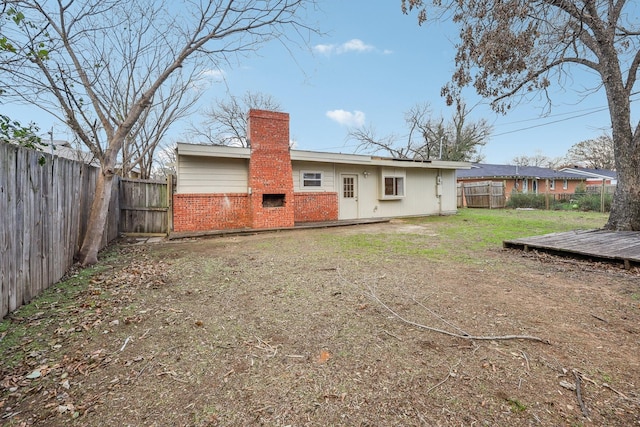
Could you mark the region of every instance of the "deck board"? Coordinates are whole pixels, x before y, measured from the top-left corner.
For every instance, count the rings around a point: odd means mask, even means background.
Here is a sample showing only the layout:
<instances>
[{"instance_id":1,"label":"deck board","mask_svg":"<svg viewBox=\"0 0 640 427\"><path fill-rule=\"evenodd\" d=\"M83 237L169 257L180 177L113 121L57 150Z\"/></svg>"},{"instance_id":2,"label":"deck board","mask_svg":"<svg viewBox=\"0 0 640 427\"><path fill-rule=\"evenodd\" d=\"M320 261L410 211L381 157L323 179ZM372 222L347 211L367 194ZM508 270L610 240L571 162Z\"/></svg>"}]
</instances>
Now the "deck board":
<instances>
[{"instance_id":1,"label":"deck board","mask_svg":"<svg viewBox=\"0 0 640 427\"><path fill-rule=\"evenodd\" d=\"M503 247L527 250L537 250L548 251L569 256L577 256L588 257L596 260L621 261L627 266L631 263L640 264L640 232L630 231L585 230L573 231L521 238L503 241Z\"/></svg>"}]
</instances>

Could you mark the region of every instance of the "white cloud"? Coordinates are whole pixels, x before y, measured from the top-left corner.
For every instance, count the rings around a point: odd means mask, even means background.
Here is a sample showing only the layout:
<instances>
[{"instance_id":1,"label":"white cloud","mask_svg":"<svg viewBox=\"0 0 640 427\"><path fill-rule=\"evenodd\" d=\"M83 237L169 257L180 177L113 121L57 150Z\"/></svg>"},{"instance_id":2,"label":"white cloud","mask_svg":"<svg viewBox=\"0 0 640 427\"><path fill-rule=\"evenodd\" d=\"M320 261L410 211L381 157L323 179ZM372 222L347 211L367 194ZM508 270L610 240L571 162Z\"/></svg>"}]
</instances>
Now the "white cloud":
<instances>
[{"instance_id":1,"label":"white cloud","mask_svg":"<svg viewBox=\"0 0 640 427\"><path fill-rule=\"evenodd\" d=\"M365 121L365 113L357 110L353 112L346 111L341 109L336 110L326 111L326 116L332 120L342 125L350 127L360 127L364 125Z\"/></svg>"},{"instance_id":2,"label":"white cloud","mask_svg":"<svg viewBox=\"0 0 640 427\"><path fill-rule=\"evenodd\" d=\"M340 53L357 52L368 52L374 50L374 46L365 44L362 40L358 39L353 39L337 47L337 53L342 54Z\"/></svg>"},{"instance_id":3,"label":"white cloud","mask_svg":"<svg viewBox=\"0 0 640 427\"><path fill-rule=\"evenodd\" d=\"M336 45L326 44L319 44L315 46L314 45L313 49L315 52L326 55L330 55L334 49Z\"/></svg>"},{"instance_id":4,"label":"white cloud","mask_svg":"<svg viewBox=\"0 0 640 427\"><path fill-rule=\"evenodd\" d=\"M223 80L225 76L225 72L223 70L217 69L211 69L203 72L202 75L204 77L208 77L214 80Z\"/></svg>"},{"instance_id":5,"label":"white cloud","mask_svg":"<svg viewBox=\"0 0 640 427\"><path fill-rule=\"evenodd\" d=\"M313 50L318 53L328 56L332 54L344 54L354 52L360 53L365 52L370 52L375 50L375 47L373 45L369 45L359 39L352 39L344 43L336 45L337 44L319 44L313 47ZM389 51L385 51L386 54Z\"/></svg>"}]
</instances>

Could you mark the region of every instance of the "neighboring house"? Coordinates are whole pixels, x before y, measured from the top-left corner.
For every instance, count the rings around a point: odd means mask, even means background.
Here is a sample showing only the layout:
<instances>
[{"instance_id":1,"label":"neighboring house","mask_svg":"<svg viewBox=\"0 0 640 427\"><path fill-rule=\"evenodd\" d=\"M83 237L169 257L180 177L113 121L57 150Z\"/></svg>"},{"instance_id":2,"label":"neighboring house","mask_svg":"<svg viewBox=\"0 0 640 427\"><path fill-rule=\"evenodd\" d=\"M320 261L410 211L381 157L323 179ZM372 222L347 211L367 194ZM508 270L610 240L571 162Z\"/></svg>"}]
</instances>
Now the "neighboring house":
<instances>
[{"instance_id":1,"label":"neighboring house","mask_svg":"<svg viewBox=\"0 0 640 427\"><path fill-rule=\"evenodd\" d=\"M617 183L617 175L615 171L603 169L586 168L578 166L561 168L559 171L565 173L572 173L586 178L586 185L602 185L604 180L604 185L611 185L615 186Z\"/></svg>"},{"instance_id":2,"label":"neighboring house","mask_svg":"<svg viewBox=\"0 0 640 427\"><path fill-rule=\"evenodd\" d=\"M173 199L174 227L175 232L247 228L268 228L291 227L296 223L356 219L448 214L456 213L456 169L469 167L469 163L438 161L411 161L363 155L343 154L292 150L289 146L289 114L259 110L251 110L249 114L248 133L250 148L178 143L177 148L177 188Z\"/></svg>"},{"instance_id":3,"label":"neighboring house","mask_svg":"<svg viewBox=\"0 0 640 427\"><path fill-rule=\"evenodd\" d=\"M54 140L47 142L48 146L44 148L44 152L49 152L53 155L59 157L77 161L100 168L100 163L91 152L82 150L78 148L73 148L69 142L60 140ZM135 179L140 179L140 171L137 167L131 170L126 178ZM122 178L122 164L120 163L116 165L115 173Z\"/></svg>"},{"instance_id":4,"label":"neighboring house","mask_svg":"<svg viewBox=\"0 0 640 427\"><path fill-rule=\"evenodd\" d=\"M61 140L52 140L47 142L48 146L44 148L44 151L58 157L77 161L97 167L101 167L98 161L91 152L85 151L78 148L74 148L69 142Z\"/></svg>"},{"instance_id":5,"label":"neighboring house","mask_svg":"<svg viewBox=\"0 0 640 427\"><path fill-rule=\"evenodd\" d=\"M462 184L489 181L504 183L506 197L515 192L539 194L538 193L560 194L574 193L577 187L585 182L586 177L573 173L558 171L547 168L527 166L485 164L475 163L469 169L457 170L457 182Z\"/></svg>"}]
</instances>

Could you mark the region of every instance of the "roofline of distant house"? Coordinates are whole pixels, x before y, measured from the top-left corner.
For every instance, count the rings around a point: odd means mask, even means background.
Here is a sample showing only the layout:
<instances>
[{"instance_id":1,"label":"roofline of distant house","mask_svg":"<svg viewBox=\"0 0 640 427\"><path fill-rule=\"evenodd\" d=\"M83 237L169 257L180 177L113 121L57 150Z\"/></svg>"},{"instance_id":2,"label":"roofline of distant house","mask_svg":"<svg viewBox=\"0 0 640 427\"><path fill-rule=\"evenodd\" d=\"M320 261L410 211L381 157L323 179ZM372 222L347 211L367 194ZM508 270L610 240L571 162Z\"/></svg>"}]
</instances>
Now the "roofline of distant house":
<instances>
[{"instance_id":1,"label":"roofline of distant house","mask_svg":"<svg viewBox=\"0 0 640 427\"><path fill-rule=\"evenodd\" d=\"M581 175L584 177L588 177L600 179L606 179L610 180L612 179L616 180L616 176L612 176L604 174L599 174L590 170L589 171L582 169L571 168L567 167L559 170L565 172L572 174ZM609 171L612 172L614 171Z\"/></svg>"}]
</instances>

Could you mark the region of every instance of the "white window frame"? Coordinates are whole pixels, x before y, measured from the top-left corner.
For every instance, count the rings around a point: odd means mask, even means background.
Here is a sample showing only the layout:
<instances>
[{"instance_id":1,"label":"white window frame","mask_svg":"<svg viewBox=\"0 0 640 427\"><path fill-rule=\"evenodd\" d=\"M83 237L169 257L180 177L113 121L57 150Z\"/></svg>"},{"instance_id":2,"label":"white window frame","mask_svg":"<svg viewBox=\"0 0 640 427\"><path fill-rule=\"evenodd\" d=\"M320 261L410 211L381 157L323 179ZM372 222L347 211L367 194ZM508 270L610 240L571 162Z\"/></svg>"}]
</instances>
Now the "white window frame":
<instances>
[{"instance_id":1,"label":"white window frame","mask_svg":"<svg viewBox=\"0 0 640 427\"><path fill-rule=\"evenodd\" d=\"M322 189L323 185L324 175L322 171L316 171L306 170L300 172L300 187L307 190L314 189ZM313 177L305 178L305 175L310 175L312 174L320 177ZM317 182L317 185L307 185L308 182Z\"/></svg>"},{"instance_id":2,"label":"white window frame","mask_svg":"<svg viewBox=\"0 0 640 427\"><path fill-rule=\"evenodd\" d=\"M563 190L567 190L568 188L568 181L569 180L565 179L563 181Z\"/></svg>"},{"instance_id":3,"label":"white window frame","mask_svg":"<svg viewBox=\"0 0 640 427\"><path fill-rule=\"evenodd\" d=\"M549 188L550 191L555 191L555 179L551 179L550 181Z\"/></svg>"},{"instance_id":4,"label":"white window frame","mask_svg":"<svg viewBox=\"0 0 640 427\"><path fill-rule=\"evenodd\" d=\"M407 183L406 170L402 168L383 167L379 170L378 179L378 200L400 200L404 199L407 193ZM386 194L386 187L385 182L388 178L393 180L393 194Z\"/></svg>"},{"instance_id":5,"label":"white window frame","mask_svg":"<svg viewBox=\"0 0 640 427\"><path fill-rule=\"evenodd\" d=\"M383 178L384 184L384 194L385 198L397 198L405 196L405 177L397 176L386 176ZM392 183L391 189L391 193L387 193L387 180L390 180Z\"/></svg>"}]
</instances>

